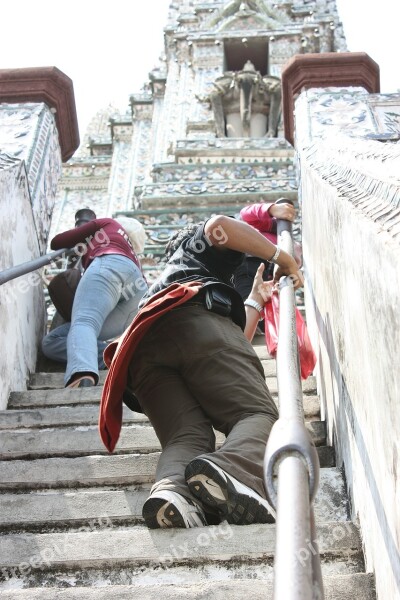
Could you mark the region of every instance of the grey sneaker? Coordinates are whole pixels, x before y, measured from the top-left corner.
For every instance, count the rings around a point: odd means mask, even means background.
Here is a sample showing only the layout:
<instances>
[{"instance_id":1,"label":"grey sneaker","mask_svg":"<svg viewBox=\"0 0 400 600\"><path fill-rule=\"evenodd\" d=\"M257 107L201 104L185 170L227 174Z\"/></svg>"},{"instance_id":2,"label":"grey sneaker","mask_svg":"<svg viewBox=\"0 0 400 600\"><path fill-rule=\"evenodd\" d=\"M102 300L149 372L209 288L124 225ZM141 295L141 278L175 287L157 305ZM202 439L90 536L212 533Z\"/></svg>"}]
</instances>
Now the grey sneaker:
<instances>
[{"instance_id":1,"label":"grey sneaker","mask_svg":"<svg viewBox=\"0 0 400 600\"><path fill-rule=\"evenodd\" d=\"M245 525L246 524L275 522L269 511L267 501L256 492L227 473L215 464L206 459L198 458L190 462L186 468L185 477L191 493L206 507L211 507L218 510L221 518L231 524Z\"/></svg>"},{"instance_id":2,"label":"grey sneaker","mask_svg":"<svg viewBox=\"0 0 400 600\"><path fill-rule=\"evenodd\" d=\"M203 509L196 503L176 492L166 490L162 490L151 495L146 501L143 506L142 514L147 526L151 529L162 528L170 528L174 527L189 528L203 526L207 525L207 523Z\"/></svg>"}]
</instances>

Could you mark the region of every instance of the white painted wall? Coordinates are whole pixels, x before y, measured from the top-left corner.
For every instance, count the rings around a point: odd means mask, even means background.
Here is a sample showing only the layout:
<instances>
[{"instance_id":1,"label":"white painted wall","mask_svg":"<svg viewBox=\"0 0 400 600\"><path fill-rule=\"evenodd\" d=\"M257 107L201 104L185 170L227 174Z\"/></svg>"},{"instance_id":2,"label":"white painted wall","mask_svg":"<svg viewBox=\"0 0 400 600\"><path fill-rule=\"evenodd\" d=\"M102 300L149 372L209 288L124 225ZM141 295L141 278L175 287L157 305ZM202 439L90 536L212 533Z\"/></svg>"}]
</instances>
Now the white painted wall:
<instances>
[{"instance_id":1,"label":"white painted wall","mask_svg":"<svg viewBox=\"0 0 400 600\"><path fill-rule=\"evenodd\" d=\"M0 288L0 326L2 345L0 360L0 409L6 409L10 391L25 390L29 376L35 369L38 345L45 331L45 310L43 289L39 274L35 272L3 284ZM17 161L13 167L0 171L0 270L31 260L39 255L39 246L32 211L25 168L23 163Z\"/></svg>"},{"instance_id":2,"label":"white painted wall","mask_svg":"<svg viewBox=\"0 0 400 600\"><path fill-rule=\"evenodd\" d=\"M357 135L351 136L352 119L346 128L346 101L334 96L339 115L337 119L325 89L302 94L296 107L297 148L300 171L300 193L303 221L303 252L307 277L306 296L307 320L318 357L317 376L319 391L328 426L330 440L335 445L338 466L344 466L352 504L353 518L359 519L364 546L367 570L375 572L378 598L383 600L400 598L400 359L400 243L397 236L400 226L397 206L400 201L400 145L363 139L358 120ZM359 102L368 116L368 127L374 126L364 92L360 92ZM322 101L331 108L329 119L313 112L316 106L321 111ZM400 111L400 96L394 109L394 101L388 110ZM357 94L349 99L353 111ZM381 123L386 123L383 113Z\"/></svg>"},{"instance_id":3,"label":"white painted wall","mask_svg":"<svg viewBox=\"0 0 400 600\"><path fill-rule=\"evenodd\" d=\"M0 103L0 271L29 261L45 253L58 180L61 173L61 156L57 131L53 114L44 103L10 104ZM35 371L38 348L45 331L46 316L43 287L39 272L34 272L3 284L0 288L0 331L2 346L0 357L0 409L6 409L10 391L26 390L30 374Z\"/></svg>"}]
</instances>

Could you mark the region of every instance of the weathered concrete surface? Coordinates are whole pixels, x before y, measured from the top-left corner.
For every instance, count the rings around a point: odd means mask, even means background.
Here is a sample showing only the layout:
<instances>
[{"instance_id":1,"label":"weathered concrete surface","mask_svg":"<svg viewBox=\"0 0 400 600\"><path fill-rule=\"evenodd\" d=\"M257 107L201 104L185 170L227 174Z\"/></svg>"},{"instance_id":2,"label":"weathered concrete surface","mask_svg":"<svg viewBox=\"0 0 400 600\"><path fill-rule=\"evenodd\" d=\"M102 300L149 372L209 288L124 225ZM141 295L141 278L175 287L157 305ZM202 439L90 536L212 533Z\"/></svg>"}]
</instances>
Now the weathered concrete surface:
<instances>
[{"instance_id":1,"label":"weathered concrete surface","mask_svg":"<svg viewBox=\"0 0 400 600\"><path fill-rule=\"evenodd\" d=\"M100 402L99 392L93 388L83 388L79 390L69 390L67 394L63 394L61 390L30 390L21 393L17 392L10 395L9 408L14 410L1 414L5 416L0 421L0 429L5 429L21 427L42 427L47 424L54 425L52 414L60 416L59 425L79 423L80 414L92 415L87 417L93 425L98 421L99 402ZM318 396L312 394L313 389L310 394L303 395L303 404L305 419L318 420L320 413L320 401ZM124 406L124 422L132 422L132 412ZM133 422L143 420L138 413L133 413ZM278 405L278 399L276 395L272 397ZM71 415L75 410L77 415ZM80 413L81 409L87 412ZM59 411L54 413L50 411Z\"/></svg>"},{"instance_id":2,"label":"weathered concrete surface","mask_svg":"<svg viewBox=\"0 0 400 600\"><path fill-rule=\"evenodd\" d=\"M203 581L185 585L179 585L171 583L162 587L162 597L166 600L225 600L229 597L243 598L248 597L254 600L272 600L273 581L261 578L257 580L252 579L223 581ZM139 596L141 600L160 600L160 585L120 586L113 586L111 594L109 585L94 588L85 587L62 589L48 589L44 588L23 590L3 591L2 596L3 600L110 600L110 596L116 600L131 600ZM325 600L373 600L375 596L373 575L369 574L353 574L349 575L326 576L324 580Z\"/></svg>"},{"instance_id":3,"label":"weathered concrete surface","mask_svg":"<svg viewBox=\"0 0 400 600\"><path fill-rule=\"evenodd\" d=\"M1 287L0 328L5 346L8 350L1 352L0 363L0 409L6 409L10 390L25 390L30 371L35 369L38 344L45 331L45 305L41 278L36 272L5 283ZM35 258L40 254L30 200L26 173L23 163L19 162L7 170L0 169L0 271Z\"/></svg>"},{"instance_id":4,"label":"weathered concrete surface","mask_svg":"<svg viewBox=\"0 0 400 600\"><path fill-rule=\"evenodd\" d=\"M51 216L54 204L57 183L61 173L61 156L54 116L45 104L13 104L0 103L0 146L2 154L0 158L0 271L29 261L45 253ZM44 334L46 314L41 273L37 271L5 283L1 287L0 330L7 349L0 357L0 409L6 408L10 391L26 389L29 375L35 368L39 343Z\"/></svg>"},{"instance_id":5,"label":"weathered concrete surface","mask_svg":"<svg viewBox=\"0 0 400 600\"><path fill-rule=\"evenodd\" d=\"M44 427L57 427L77 425L97 425L99 418L99 408L98 403L90 405L84 405L52 406L48 408L17 409L0 411L0 430L28 428L33 429ZM319 400L318 396L304 396L303 400L305 417L309 419L316 419L319 414ZM147 422L147 417L141 413L135 413L125 406L123 408L123 423L140 423Z\"/></svg>"},{"instance_id":6,"label":"weathered concrete surface","mask_svg":"<svg viewBox=\"0 0 400 600\"><path fill-rule=\"evenodd\" d=\"M69 389L67 394L65 389L54 388L56 389L32 390L28 390L25 392L12 392L10 395L9 408L27 408L38 407L61 406L94 403L99 404L101 395L101 387L89 387L91 388Z\"/></svg>"},{"instance_id":7,"label":"weathered concrete surface","mask_svg":"<svg viewBox=\"0 0 400 600\"><path fill-rule=\"evenodd\" d=\"M149 494L149 489L126 488L121 490L109 489L103 490L89 489L36 492L13 494L3 493L0 498L0 527L10 528L14 526L22 527L37 526L52 527L85 523L89 520L107 516L114 524L120 521L129 522L142 521L142 507ZM320 484L315 503L316 522L343 521L348 520L348 509L343 478L339 469L329 468L322 468L320 474Z\"/></svg>"},{"instance_id":8,"label":"weathered concrete surface","mask_svg":"<svg viewBox=\"0 0 400 600\"><path fill-rule=\"evenodd\" d=\"M318 356L318 389L321 396L322 418L326 415L330 441L335 443L339 463L344 465L354 513L359 519L365 546L367 569L375 571L378 598L400 598L400 413L398 404L400 373L399 353L400 343L400 252L399 240L400 144L385 144L361 138L364 133L376 133L376 122L380 124L380 134L384 134L385 123L390 125L390 114L400 114L400 95L388 96L371 98L348 89L342 96L340 114L335 112L334 97L324 90L316 90L300 97L296 109L299 144L297 148L301 167L301 189L303 224L303 251L308 283L306 290L307 322ZM356 114L365 114L365 119L353 119ZM329 111L329 121L325 119L321 111ZM345 135L344 128L356 137ZM372 117L380 111L379 120ZM386 134L392 133L387 124Z\"/></svg>"},{"instance_id":9,"label":"weathered concrete surface","mask_svg":"<svg viewBox=\"0 0 400 600\"><path fill-rule=\"evenodd\" d=\"M260 525L234 526L224 522L217 526L187 529L151 530L141 526L122 528L113 528L111 521L109 526L97 531L68 532L41 534L27 533L3 535L0 550L0 568L16 566L29 561L34 557L43 564L47 558L53 568L61 565L65 568L108 567L115 565L127 565L171 561L175 564L184 563L198 564L204 561L225 561L245 558L248 560L273 557L275 546L275 525ZM361 550L360 538L356 527L352 522L334 523L321 524L317 529L317 536L321 555L329 556L330 561L335 556L360 554ZM177 552L173 552L174 546Z\"/></svg>"},{"instance_id":10,"label":"weathered concrete surface","mask_svg":"<svg viewBox=\"0 0 400 600\"><path fill-rule=\"evenodd\" d=\"M271 358L271 357L268 352L266 345L264 336L255 336L252 343L254 350L259 358L261 359L259 360L266 360L270 361L275 364L275 359Z\"/></svg>"},{"instance_id":11,"label":"weathered concrete surface","mask_svg":"<svg viewBox=\"0 0 400 600\"><path fill-rule=\"evenodd\" d=\"M81 456L93 454L108 454L107 450L103 444L96 426L83 425L78 428L60 428L35 430L0 431L0 460L25 458L35 458L43 456ZM116 450L117 453L135 453L140 452L145 453L159 451L161 447L153 428L145 423L141 425L134 425L122 427ZM315 445L320 446L324 444L326 438L325 423L318 421L307 423L307 428ZM225 437L222 433L216 431L216 443L217 447L223 444Z\"/></svg>"},{"instance_id":12,"label":"weathered concrete surface","mask_svg":"<svg viewBox=\"0 0 400 600\"><path fill-rule=\"evenodd\" d=\"M63 374L58 372L50 373L42 373L32 373L29 385L30 389L47 389L62 388L64 387ZM267 377L276 377L276 361L269 357L267 350L264 343L264 346L254 346L256 353L259 357L263 365L266 378ZM107 371L102 370L99 374L99 384L102 385L107 375Z\"/></svg>"},{"instance_id":13,"label":"weathered concrete surface","mask_svg":"<svg viewBox=\"0 0 400 600\"><path fill-rule=\"evenodd\" d=\"M0 430L27 428L57 427L79 425L97 425L99 416L99 408L98 403L90 405L82 405L54 406L46 408L19 409L0 411ZM316 420L319 415L319 398L316 396L304 396L303 399L305 418ZM134 413L124 405L123 410L123 423L140 423L147 422L147 417L141 413Z\"/></svg>"},{"instance_id":14,"label":"weathered concrete surface","mask_svg":"<svg viewBox=\"0 0 400 600\"><path fill-rule=\"evenodd\" d=\"M31 374L29 385L29 389L35 390L62 389L64 388L64 373L60 372L37 372ZM99 372L99 386L103 385L108 371L104 370ZM77 392L78 390L68 390ZM83 388L81 391L85 391Z\"/></svg>"},{"instance_id":15,"label":"weathered concrete surface","mask_svg":"<svg viewBox=\"0 0 400 600\"><path fill-rule=\"evenodd\" d=\"M153 481L159 453L99 456L86 456L74 458L46 458L34 460L2 461L0 465L0 489L25 489L85 486L87 487L118 484L139 484ZM334 453L330 447L323 446L317 448L321 467L330 467L335 465Z\"/></svg>"},{"instance_id":16,"label":"weathered concrete surface","mask_svg":"<svg viewBox=\"0 0 400 600\"><path fill-rule=\"evenodd\" d=\"M0 463L0 487L7 489L13 488L17 489L107 485L120 484L128 484L148 482L153 480L159 453L155 454L133 455L92 456L73 458L52 458L27 461L4 461Z\"/></svg>"},{"instance_id":17,"label":"weathered concrete surface","mask_svg":"<svg viewBox=\"0 0 400 600\"><path fill-rule=\"evenodd\" d=\"M101 386L91 387L93 388L69 389L67 394L58 381L59 377L49 377L49 387L51 381L58 384L53 387L46 389L39 388L33 389L23 393L13 392L10 396L10 408L22 408L58 405L56 406L71 404L99 402L101 395ZM304 394L315 394L316 386L316 382L315 377L310 377L302 383L302 389ZM270 392L273 395L277 395L278 389L276 377L266 377L266 382ZM53 376L60 374L50 374ZM46 382L44 386L46 388Z\"/></svg>"},{"instance_id":18,"label":"weathered concrete surface","mask_svg":"<svg viewBox=\"0 0 400 600\"><path fill-rule=\"evenodd\" d=\"M273 360L264 360L264 358L261 362L263 366L264 372L266 377L276 377L276 362Z\"/></svg>"},{"instance_id":19,"label":"weathered concrete surface","mask_svg":"<svg viewBox=\"0 0 400 600\"><path fill-rule=\"evenodd\" d=\"M54 406L47 408L30 409L20 410L8 410L0 412L0 430L27 428L34 429L48 427L55 427L83 425L97 425L99 418L99 406L97 405L84 405ZM133 412L124 405L123 412L123 423L139 423L148 422L147 417L141 413Z\"/></svg>"}]
</instances>

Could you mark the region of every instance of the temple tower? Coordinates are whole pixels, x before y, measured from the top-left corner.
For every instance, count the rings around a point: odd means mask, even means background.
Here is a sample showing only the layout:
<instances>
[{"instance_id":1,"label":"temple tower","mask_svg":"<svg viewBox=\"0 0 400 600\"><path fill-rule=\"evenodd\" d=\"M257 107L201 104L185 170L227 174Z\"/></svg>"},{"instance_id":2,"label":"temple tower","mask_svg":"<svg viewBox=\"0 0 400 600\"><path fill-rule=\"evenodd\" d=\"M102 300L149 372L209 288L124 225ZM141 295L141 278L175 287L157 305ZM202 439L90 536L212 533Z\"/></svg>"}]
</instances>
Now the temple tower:
<instances>
[{"instance_id":1,"label":"temple tower","mask_svg":"<svg viewBox=\"0 0 400 600\"><path fill-rule=\"evenodd\" d=\"M177 0L170 4L168 23L164 30L165 48L158 67L152 70L141 91L130 95L128 112L122 116L110 107L95 116L81 149L65 167L60 189L58 208L53 218L53 232L70 227L75 210L83 205L92 206L101 216L133 211L135 216L144 222L149 235L144 258L146 269L153 271L162 255L164 243L173 229L217 211L233 215L244 204L286 196L297 201L297 185L293 164L293 147L283 137L280 75L284 64L295 54L345 50L345 42L335 3L330 0L279 2L260 0Z\"/></svg>"},{"instance_id":2,"label":"temple tower","mask_svg":"<svg viewBox=\"0 0 400 600\"><path fill-rule=\"evenodd\" d=\"M314 376L303 382L303 407L321 465L320 497L315 501L326 597L359 600L399 598L400 449L399 440L400 252L400 95L379 94L379 66L364 53L345 53L345 43L334 0L262 1L177 0L171 4L165 33L165 51L140 92L129 95L128 111L120 115L111 105L96 115L78 152L64 165L50 235L72 226L75 210L89 205L100 215L132 214L145 224L148 238L142 261L150 282L162 266L164 245L174 229L216 213L235 214L244 204L286 196L301 206L307 324L318 358ZM218 529L149 532L141 519L141 508L154 477L160 446L142 415L127 412L119 452L107 457L97 435L99 390L64 390L61 373L33 372L45 314L41 279L20 280L3 289L1 319L7 352L3 352L0 479L3 499L0 521L2 530L0 590L3 599L106 598L212 597L272 598L274 524ZM2 72L0 184L3 213L3 269L32 258L45 249L61 163L69 158L79 143L71 103L71 81L56 70L29 69L29 88L16 96L15 73ZM279 403L283 395L263 342L258 348L270 391ZM311 541L295 557L316 555ZM64 83L54 104L53 81ZM4 82L11 82L12 94Z\"/></svg>"}]
</instances>

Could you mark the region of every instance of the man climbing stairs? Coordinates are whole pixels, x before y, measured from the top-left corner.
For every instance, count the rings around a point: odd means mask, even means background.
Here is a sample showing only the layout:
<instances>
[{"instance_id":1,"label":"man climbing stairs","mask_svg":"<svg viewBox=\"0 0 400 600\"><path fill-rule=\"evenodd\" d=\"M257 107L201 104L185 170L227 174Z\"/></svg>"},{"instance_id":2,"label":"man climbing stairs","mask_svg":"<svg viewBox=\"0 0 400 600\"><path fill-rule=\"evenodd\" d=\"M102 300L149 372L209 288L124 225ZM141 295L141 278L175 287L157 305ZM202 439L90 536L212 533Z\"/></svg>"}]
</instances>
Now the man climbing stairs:
<instances>
[{"instance_id":1,"label":"man climbing stairs","mask_svg":"<svg viewBox=\"0 0 400 600\"><path fill-rule=\"evenodd\" d=\"M225 522L214 526L191 529L148 530L142 520L141 509L153 479L160 446L151 426L143 415L125 409L123 430L115 454L109 455L102 444L97 429L100 387L65 391L61 373L37 373L32 376L29 391L11 393L8 410L1 412L0 425L0 528L0 597L5 600L41 599L84 600L121 599L139 597L143 600L157 599L162 594L169 599L192 598L242 598L246 594L255 599L272 598L274 541L275 525L232 526ZM303 382L304 405L307 427L317 447L321 465L321 483L315 508L326 599L372 600L375 596L373 575L365 573L361 540L356 524L350 521L343 475L335 465L333 448L325 446L325 425L319 419L319 406L314 377ZM267 356L265 345L256 339L254 346L262 361L270 392L277 398L275 362ZM298 556L299 561L305 560L314 547L311 540ZM223 443L220 435L216 443Z\"/></svg>"}]
</instances>

